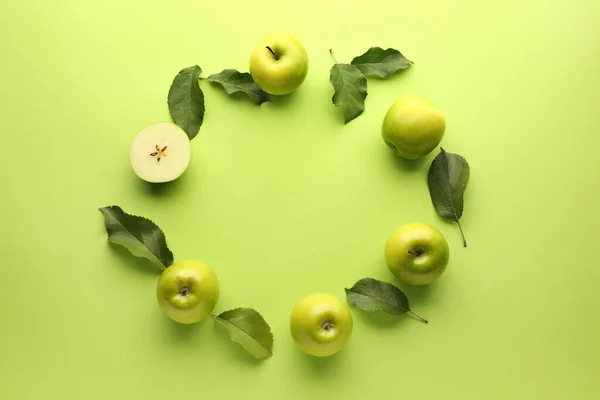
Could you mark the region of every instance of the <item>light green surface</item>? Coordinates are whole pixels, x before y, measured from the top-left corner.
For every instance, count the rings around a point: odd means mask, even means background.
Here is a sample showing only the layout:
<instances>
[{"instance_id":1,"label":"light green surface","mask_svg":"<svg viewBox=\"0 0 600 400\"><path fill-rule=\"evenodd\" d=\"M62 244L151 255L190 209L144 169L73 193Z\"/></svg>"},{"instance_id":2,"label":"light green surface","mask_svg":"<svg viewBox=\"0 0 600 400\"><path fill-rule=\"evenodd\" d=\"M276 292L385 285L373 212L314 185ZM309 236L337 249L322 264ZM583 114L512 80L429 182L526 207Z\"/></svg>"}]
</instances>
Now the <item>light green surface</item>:
<instances>
[{"instance_id":1,"label":"light green surface","mask_svg":"<svg viewBox=\"0 0 600 400\"><path fill-rule=\"evenodd\" d=\"M7 399L344 399L595 399L600 398L599 242L600 118L600 2L594 0L427 1L362 3L345 1L247 2L62 0L5 2L0 13L0 134L2 138L2 229L0 233L0 399ZM259 108L244 99L234 100L203 81L207 105L206 121L194 142L191 168L172 186L151 187L137 180L128 164L128 149L133 136L148 123L169 119L165 99L172 79L181 68L197 63L209 74L228 67L246 70L250 50L263 36L276 31L290 32L306 45L311 64L307 80L294 96ZM331 359L311 359L294 348L288 329L289 314L300 297L319 291L339 296L359 278L369 276L395 282L383 263L384 242L395 228L412 220L432 224L446 236L452 249L449 268L436 284L422 289L406 288L415 311L431 320L428 326L407 318L369 317L354 310L355 331L345 350ZM153 219L163 228L177 260L199 257L216 269L223 290L216 312L243 305L257 308L271 324L275 335L274 358L255 363L213 320L192 327L174 325L161 314L154 296L157 278L152 269L107 244L99 207L112 204ZM427 192L426 172L433 156L412 164L395 159L380 139L380 124L390 103L407 92L425 96L446 115L448 127L442 146L465 156L473 168L462 219L470 248L461 249L458 228L437 218ZM416 62L413 69L388 81L370 80L365 114L346 126L331 101L329 47L335 49L338 60L348 62L371 46L396 47Z\"/></svg>"}]
</instances>

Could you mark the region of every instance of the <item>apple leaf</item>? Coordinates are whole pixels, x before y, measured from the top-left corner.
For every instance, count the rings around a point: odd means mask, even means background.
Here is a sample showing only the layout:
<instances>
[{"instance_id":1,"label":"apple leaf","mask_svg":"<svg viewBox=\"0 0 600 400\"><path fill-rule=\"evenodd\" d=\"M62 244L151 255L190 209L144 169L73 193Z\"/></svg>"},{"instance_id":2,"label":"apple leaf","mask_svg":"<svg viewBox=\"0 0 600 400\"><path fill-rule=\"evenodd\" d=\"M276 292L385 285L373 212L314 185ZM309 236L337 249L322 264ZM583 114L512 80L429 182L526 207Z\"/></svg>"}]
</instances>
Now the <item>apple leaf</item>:
<instances>
[{"instance_id":1,"label":"apple leaf","mask_svg":"<svg viewBox=\"0 0 600 400\"><path fill-rule=\"evenodd\" d=\"M234 69L225 69L219 73L210 75L207 79L210 82L222 85L226 93L231 95L237 92L241 92L247 94L258 106L269 100L268 94L261 89L259 87L253 80L249 73L242 73Z\"/></svg>"},{"instance_id":2,"label":"apple leaf","mask_svg":"<svg viewBox=\"0 0 600 400\"><path fill-rule=\"evenodd\" d=\"M204 96L199 84L199 76L202 71L200 67L196 65L181 70L173 81L168 94L168 101L169 111L174 123L183 129L191 140L196 136L203 122L205 111L205 105Z\"/></svg>"},{"instance_id":3,"label":"apple leaf","mask_svg":"<svg viewBox=\"0 0 600 400\"><path fill-rule=\"evenodd\" d=\"M217 321L227 327L231 340L238 343L255 357L260 358L272 357L273 337L270 327L264 319L256 310L249 308L237 308L213 316Z\"/></svg>"},{"instance_id":4,"label":"apple leaf","mask_svg":"<svg viewBox=\"0 0 600 400\"><path fill-rule=\"evenodd\" d=\"M409 313L424 323L428 323L428 321L414 313L410 310L408 298L399 288L391 284L371 278L363 278L355 283L353 287L349 289L345 289L348 302L360 309L367 312L382 311L391 315L397 316Z\"/></svg>"},{"instance_id":5,"label":"apple leaf","mask_svg":"<svg viewBox=\"0 0 600 400\"><path fill-rule=\"evenodd\" d=\"M367 93L367 82L365 77L361 71L355 66L348 64L340 64L336 63L331 69L330 74L330 81L333 86L335 91L332 100L335 105L343 110L345 124L362 114L365 108L364 104Z\"/></svg>"},{"instance_id":6,"label":"apple leaf","mask_svg":"<svg viewBox=\"0 0 600 400\"><path fill-rule=\"evenodd\" d=\"M128 214L117 206L101 207L100 209L104 216L104 220L109 242L123 246L131 252L134 256L148 259L156 266L163 271L173 263L173 255L167 246L165 236L162 230L153 222L143 217Z\"/></svg>"},{"instance_id":7,"label":"apple leaf","mask_svg":"<svg viewBox=\"0 0 600 400\"><path fill-rule=\"evenodd\" d=\"M360 56L356 57L352 60L351 64L355 66L366 76L378 76L382 78L387 78L398 71L410 68L413 64L413 62L404 57L398 50L390 48L386 49L385 50L379 47L372 47Z\"/></svg>"},{"instance_id":8,"label":"apple leaf","mask_svg":"<svg viewBox=\"0 0 600 400\"><path fill-rule=\"evenodd\" d=\"M463 246L467 248L467 243L459 220L462 216L463 212L463 201L464 195L470 175L470 168L468 163L462 156L452 153L447 153L442 147L440 152L433 161L428 173L428 184L431 198L435 209L441 217L455 221L457 223L463 239Z\"/></svg>"}]
</instances>

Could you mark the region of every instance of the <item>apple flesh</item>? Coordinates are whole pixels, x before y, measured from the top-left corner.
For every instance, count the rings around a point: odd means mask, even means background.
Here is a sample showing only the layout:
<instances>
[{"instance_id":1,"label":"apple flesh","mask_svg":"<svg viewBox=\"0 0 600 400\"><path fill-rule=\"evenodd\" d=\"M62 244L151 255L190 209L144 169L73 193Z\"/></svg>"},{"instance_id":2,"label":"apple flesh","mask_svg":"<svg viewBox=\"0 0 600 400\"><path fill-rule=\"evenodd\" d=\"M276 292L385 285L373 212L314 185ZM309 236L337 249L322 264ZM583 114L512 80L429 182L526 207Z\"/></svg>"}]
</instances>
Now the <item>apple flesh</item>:
<instances>
[{"instance_id":1,"label":"apple flesh","mask_svg":"<svg viewBox=\"0 0 600 400\"><path fill-rule=\"evenodd\" d=\"M290 35L281 33L268 36L256 45L251 54L249 63L250 73L255 83L265 92L272 95L285 95L293 92L303 83L308 71L308 56L306 51L302 44Z\"/></svg>"},{"instance_id":2,"label":"apple flesh","mask_svg":"<svg viewBox=\"0 0 600 400\"><path fill-rule=\"evenodd\" d=\"M382 125L382 135L384 142L400 156L406 159L417 159L425 156L438 146L444 136L446 125L444 116L422 98L417 96L404 96L395 101L387 112Z\"/></svg>"},{"instance_id":3,"label":"apple flesh","mask_svg":"<svg viewBox=\"0 0 600 400\"><path fill-rule=\"evenodd\" d=\"M446 240L442 234L434 228L428 225L420 223L411 223L398 228L388 239L385 249L385 260L390 271L402 282L413 285L425 285L434 282L446 269L449 259L449 247Z\"/></svg>"},{"instance_id":4,"label":"apple flesh","mask_svg":"<svg viewBox=\"0 0 600 400\"><path fill-rule=\"evenodd\" d=\"M173 181L182 175L189 165L191 157L191 145L187 134L175 124L162 122L149 125L136 135L130 147L130 163L136 175L147 182L158 183Z\"/></svg>"},{"instance_id":5,"label":"apple flesh","mask_svg":"<svg viewBox=\"0 0 600 400\"><path fill-rule=\"evenodd\" d=\"M217 277L213 269L203 262L195 260L187 260L172 264L163 272L159 279L156 292L159 306L170 319L183 324L192 324L201 321L211 313L215 306L219 296L219 285Z\"/></svg>"},{"instance_id":6,"label":"apple flesh","mask_svg":"<svg viewBox=\"0 0 600 400\"><path fill-rule=\"evenodd\" d=\"M352 316L346 304L330 294L313 294L302 299L294 308L292 312L290 326L292 337L301 350L312 356L323 357L331 356L341 350L350 337L353 329L353 321Z\"/></svg>"}]
</instances>

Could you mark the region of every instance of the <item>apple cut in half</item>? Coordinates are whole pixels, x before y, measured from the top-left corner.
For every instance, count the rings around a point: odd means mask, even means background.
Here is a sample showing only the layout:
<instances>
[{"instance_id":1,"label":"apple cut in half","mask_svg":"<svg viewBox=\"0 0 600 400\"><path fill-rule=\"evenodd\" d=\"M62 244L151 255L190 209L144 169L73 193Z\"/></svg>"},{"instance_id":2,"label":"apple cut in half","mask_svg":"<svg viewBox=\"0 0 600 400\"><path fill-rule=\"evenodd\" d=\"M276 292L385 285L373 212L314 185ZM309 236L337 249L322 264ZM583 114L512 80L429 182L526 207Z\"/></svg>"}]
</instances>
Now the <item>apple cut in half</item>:
<instances>
[{"instance_id":1,"label":"apple cut in half","mask_svg":"<svg viewBox=\"0 0 600 400\"><path fill-rule=\"evenodd\" d=\"M161 122L147 126L135 136L130 149L130 163L137 176L145 181L153 183L160 183L173 181L182 175L189 165L191 157L191 143L186 133L180 127L171 123Z\"/></svg>"}]
</instances>

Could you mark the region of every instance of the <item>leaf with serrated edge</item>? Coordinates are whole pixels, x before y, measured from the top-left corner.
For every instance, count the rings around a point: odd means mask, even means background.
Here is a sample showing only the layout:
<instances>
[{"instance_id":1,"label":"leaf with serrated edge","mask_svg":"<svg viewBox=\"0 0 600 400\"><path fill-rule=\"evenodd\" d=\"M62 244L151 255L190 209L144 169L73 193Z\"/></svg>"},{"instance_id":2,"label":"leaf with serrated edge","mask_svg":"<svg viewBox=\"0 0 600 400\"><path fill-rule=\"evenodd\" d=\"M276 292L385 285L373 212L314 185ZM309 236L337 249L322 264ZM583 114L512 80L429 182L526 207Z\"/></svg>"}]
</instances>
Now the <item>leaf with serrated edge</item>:
<instances>
[{"instance_id":1,"label":"leaf with serrated edge","mask_svg":"<svg viewBox=\"0 0 600 400\"><path fill-rule=\"evenodd\" d=\"M272 357L273 337L270 327L263 318L256 310L249 308L237 308L232 310L226 311L217 316L213 315L217 321L227 327L231 340L238 343L255 357L260 358Z\"/></svg>"},{"instance_id":2,"label":"leaf with serrated edge","mask_svg":"<svg viewBox=\"0 0 600 400\"><path fill-rule=\"evenodd\" d=\"M467 247L466 241L462 227L459 221L463 213L463 203L464 195L470 176L470 168L468 163L462 156L452 153L448 153L442 148L439 153L433 161L428 172L428 184L431 198L435 209L440 216L447 219L455 221L457 223L463 239L463 246Z\"/></svg>"},{"instance_id":3,"label":"leaf with serrated edge","mask_svg":"<svg viewBox=\"0 0 600 400\"><path fill-rule=\"evenodd\" d=\"M202 70L199 66L195 65L181 70L173 81L168 94L168 101L169 111L174 123L183 129L191 140L196 136L203 122L205 111L205 105L203 93L199 86L199 77Z\"/></svg>"},{"instance_id":4,"label":"leaf with serrated edge","mask_svg":"<svg viewBox=\"0 0 600 400\"><path fill-rule=\"evenodd\" d=\"M241 92L244 93L251 98L253 102L259 105L269 100L268 94L261 89L259 87L253 80L249 73L242 73L234 69L225 69L219 73L210 75L207 79L210 82L220 84L227 94L233 94L237 92Z\"/></svg>"},{"instance_id":5,"label":"leaf with serrated edge","mask_svg":"<svg viewBox=\"0 0 600 400\"><path fill-rule=\"evenodd\" d=\"M382 311L391 315L397 316L409 313L426 324L428 321L417 315L410 310L408 298L399 288L391 284L371 278L363 278L355 283L353 287L349 289L345 289L348 302L360 309L367 312Z\"/></svg>"},{"instance_id":6,"label":"leaf with serrated edge","mask_svg":"<svg viewBox=\"0 0 600 400\"><path fill-rule=\"evenodd\" d=\"M120 245L124 247L131 252L134 256L147 259L160 269L163 270L170 266L173 262L173 255L167 246L165 235L161 229L153 222L146 218L128 214L117 206L101 207L100 209L104 216L104 220L109 242Z\"/></svg>"},{"instance_id":7,"label":"leaf with serrated edge","mask_svg":"<svg viewBox=\"0 0 600 400\"><path fill-rule=\"evenodd\" d=\"M357 67L347 64L336 64L331 68L330 75L330 81L335 91L332 100L336 106L341 108L344 114L344 120L346 124L363 113L365 107L364 104L367 94L367 82L365 77Z\"/></svg>"},{"instance_id":8,"label":"leaf with serrated edge","mask_svg":"<svg viewBox=\"0 0 600 400\"><path fill-rule=\"evenodd\" d=\"M410 68L414 63L405 57L398 50L391 48L385 49L385 50L379 47L371 47L368 51L352 60L351 64L357 67L361 72L367 76L378 76L382 78L386 78L399 71Z\"/></svg>"}]
</instances>

